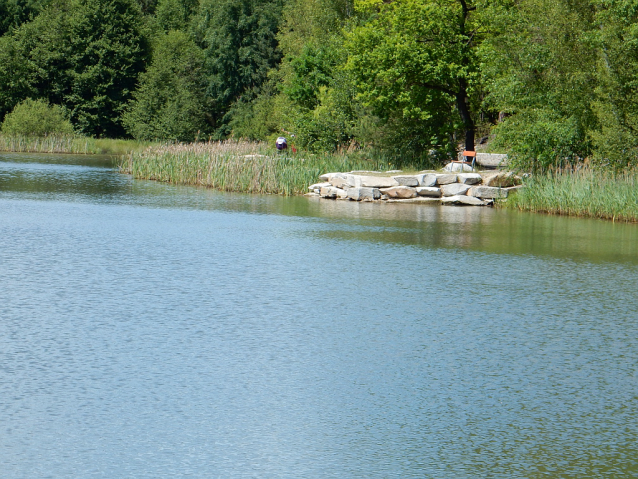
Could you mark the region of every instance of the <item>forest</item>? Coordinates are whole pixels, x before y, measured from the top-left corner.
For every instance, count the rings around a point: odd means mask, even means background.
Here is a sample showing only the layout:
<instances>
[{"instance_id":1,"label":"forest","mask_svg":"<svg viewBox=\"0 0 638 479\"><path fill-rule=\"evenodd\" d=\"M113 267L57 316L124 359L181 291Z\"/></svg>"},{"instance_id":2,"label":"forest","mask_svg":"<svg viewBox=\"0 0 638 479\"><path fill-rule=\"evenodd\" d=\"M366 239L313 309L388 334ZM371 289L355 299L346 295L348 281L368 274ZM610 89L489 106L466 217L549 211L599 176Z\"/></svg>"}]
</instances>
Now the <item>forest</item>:
<instances>
[{"instance_id":1,"label":"forest","mask_svg":"<svg viewBox=\"0 0 638 479\"><path fill-rule=\"evenodd\" d=\"M448 158L460 149L487 142L492 151L507 152L515 164L526 167L552 167L582 162L621 170L638 164L638 0L346 0L0 0L0 119L4 135L28 116L52 119L44 134L73 134L96 138L129 138L178 142L229 138L271 141L281 134L292 139L297 148L315 152L367 148L412 158Z\"/></svg>"}]
</instances>

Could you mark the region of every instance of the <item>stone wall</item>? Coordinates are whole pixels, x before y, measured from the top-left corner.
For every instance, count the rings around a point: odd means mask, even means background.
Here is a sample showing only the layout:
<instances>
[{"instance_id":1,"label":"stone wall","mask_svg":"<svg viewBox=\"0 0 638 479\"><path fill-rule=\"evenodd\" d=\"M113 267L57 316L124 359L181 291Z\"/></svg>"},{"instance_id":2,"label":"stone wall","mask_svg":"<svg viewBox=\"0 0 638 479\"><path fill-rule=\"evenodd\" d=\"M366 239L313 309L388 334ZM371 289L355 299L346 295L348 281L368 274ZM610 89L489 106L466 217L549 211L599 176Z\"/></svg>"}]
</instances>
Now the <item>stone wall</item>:
<instances>
[{"instance_id":1,"label":"stone wall","mask_svg":"<svg viewBox=\"0 0 638 479\"><path fill-rule=\"evenodd\" d=\"M308 195L322 198L361 201L412 202L483 206L492 205L495 199L503 199L521 187L521 179L510 172L501 172L482 173L474 172L462 173L425 171L412 175L398 175L388 176L375 172L326 173L320 177L321 182L310 185Z\"/></svg>"}]
</instances>

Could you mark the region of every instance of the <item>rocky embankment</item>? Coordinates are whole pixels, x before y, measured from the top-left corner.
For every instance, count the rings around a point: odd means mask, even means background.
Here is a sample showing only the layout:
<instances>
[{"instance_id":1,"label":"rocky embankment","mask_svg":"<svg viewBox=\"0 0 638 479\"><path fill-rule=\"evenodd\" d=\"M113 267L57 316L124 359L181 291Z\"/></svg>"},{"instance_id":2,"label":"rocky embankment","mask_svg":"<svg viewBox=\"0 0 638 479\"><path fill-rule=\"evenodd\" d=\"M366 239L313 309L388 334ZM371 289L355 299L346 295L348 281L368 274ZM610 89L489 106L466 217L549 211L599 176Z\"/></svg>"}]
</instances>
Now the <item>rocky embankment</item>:
<instances>
[{"instance_id":1,"label":"rocky embankment","mask_svg":"<svg viewBox=\"0 0 638 479\"><path fill-rule=\"evenodd\" d=\"M371 201L450 204L455 205L488 206L498 199L504 199L521 187L521 178L510 172L470 172L464 173L424 171L413 175L396 174L391 176L384 176L377 172L326 173L320 177L321 182L310 186L308 195L322 198L361 201Z\"/></svg>"}]
</instances>

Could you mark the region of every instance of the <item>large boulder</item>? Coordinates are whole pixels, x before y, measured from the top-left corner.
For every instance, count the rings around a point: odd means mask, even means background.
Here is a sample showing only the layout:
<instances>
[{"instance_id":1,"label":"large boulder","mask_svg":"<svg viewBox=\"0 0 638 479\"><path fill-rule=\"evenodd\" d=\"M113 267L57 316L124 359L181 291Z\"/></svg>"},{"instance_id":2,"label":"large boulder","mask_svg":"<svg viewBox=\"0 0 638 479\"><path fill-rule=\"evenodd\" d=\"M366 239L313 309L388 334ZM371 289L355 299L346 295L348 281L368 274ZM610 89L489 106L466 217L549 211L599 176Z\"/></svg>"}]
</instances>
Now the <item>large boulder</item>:
<instances>
[{"instance_id":1,"label":"large boulder","mask_svg":"<svg viewBox=\"0 0 638 479\"><path fill-rule=\"evenodd\" d=\"M376 200L381 198L381 193L378 188L362 187L354 187L346 190L347 198L357 201L368 200Z\"/></svg>"},{"instance_id":2,"label":"large boulder","mask_svg":"<svg viewBox=\"0 0 638 479\"><path fill-rule=\"evenodd\" d=\"M469 185L458 183L454 183L441 186L441 192L443 197L448 196L465 195L467 191L472 187Z\"/></svg>"},{"instance_id":3,"label":"large boulder","mask_svg":"<svg viewBox=\"0 0 638 479\"><path fill-rule=\"evenodd\" d=\"M416 189L418 196L427 197L437 197L435 198L441 197L441 188L435 187L416 187Z\"/></svg>"},{"instance_id":4,"label":"large boulder","mask_svg":"<svg viewBox=\"0 0 638 479\"><path fill-rule=\"evenodd\" d=\"M440 200L442 204L453 205L460 205L481 206L485 206L489 204L489 202L483 200L475 197L463 195L458 195L456 196L444 197Z\"/></svg>"},{"instance_id":5,"label":"large boulder","mask_svg":"<svg viewBox=\"0 0 638 479\"><path fill-rule=\"evenodd\" d=\"M443 169L446 171L453 172L472 172L473 170L472 166L465 163L457 162L453 162L446 164Z\"/></svg>"},{"instance_id":6,"label":"large boulder","mask_svg":"<svg viewBox=\"0 0 638 479\"><path fill-rule=\"evenodd\" d=\"M420 174L416 175L416 177L419 183L419 186L424 187L434 187L437 183L437 178L436 174L428 173L424 174Z\"/></svg>"},{"instance_id":7,"label":"large boulder","mask_svg":"<svg viewBox=\"0 0 638 479\"><path fill-rule=\"evenodd\" d=\"M419 186L419 181L416 176L399 175L391 177L401 186L403 186L414 187Z\"/></svg>"},{"instance_id":8,"label":"large boulder","mask_svg":"<svg viewBox=\"0 0 638 479\"><path fill-rule=\"evenodd\" d=\"M480 174L476 173L461 173L457 175L458 182L461 183L465 184L472 185L478 184L482 182L482 178Z\"/></svg>"},{"instance_id":9,"label":"large boulder","mask_svg":"<svg viewBox=\"0 0 638 479\"><path fill-rule=\"evenodd\" d=\"M329 182L332 186L339 188L342 188L348 186L352 186L348 180L348 176L353 176L351 175L340 174L338 175L334 175L330 177Z\"/></svg>"},{"instance_id":10,"label":"large boulder","mask_svg":"<svg viewBox=\"0 0 638 479\"><path fill-rule=\"evenodd\" d=\"M490 199L507 198L508 194L507 190L502 188L485 186L472 186L467 193L467 195L479 198L486 198Z\"/></svg>"},{"instance_id":11,"label":"large boulder","mask_svg":"<svg viewBox=\"0 0 638 479\"><path fill-rule=\"evenodd\" d=\"M522 181L520 177L511 172L497 172L497 173L486 175L483 180L483 184L486 186L497 187L510 187L520 185Z\"/></svg>"},{"instance_id":12,"label":"large boulder","mask_svg":"<svg viewBox=\"0 0 638 479\"><path fill-rule=\"evenodd\" d=\"M323 182L328 182L332 176L337 175L344 175L344 173L336 172L329 172L331 173L327 173L320 175L319 179Z\"/></svg>"},{"instance_id":13,"label":"large boulder","mask_svg":"<svg viewBox=\"0 0 638 479\"><path fill-rule=\"evenodd\" d=\"M330 186L328 187L321 187L319 195L324 198L341 198L343 199L347 197L347 193L346 190Z\"/></svg>"},{"instance_id":14,"label":"large boulder","mask_svg":"<svg viewBox=\"0 0 638 479\"><path fill-rule=\"evenodd\" d=\"M440 186L457 182L457 175L455 174L436 174L436 184Z\"/></svg>"},{"instance_id":15,"label":"large boulder","mask_svg":"<svg viewBox=\"0 0 638 479\"><path fill-rule=\"evenodd\" d=\"M333 186L328 182L321 182L323 183L318 183L310 185L309 188L310 191L316 193L320 193L320 189L323 187L328 187Z\"/></svg>"},{"instance_id":16,"label":"large boulder","mask_svg":"<svg viewBox=\"0 0 638 479\"><path fill-rule=\"evenodd\" d=\"M394 186L396 187L385 188L381 188L380 191L382 194L386 195L390 198L398 198L402 199L413 198L417 196L417 190L414 188L406 186Z\"/></svg>"},{"instance_id":17,"label":"large boulder","mask_svg":"<svg viewBox=\"0 0 638 479\"><path fill-rule=\"evenodd\" d=\"M399 183L391 177L363 176L353 175L353 186L358 187L381 188L386 188L395 186L399 186Z\"/></svg>"}]
</instances>

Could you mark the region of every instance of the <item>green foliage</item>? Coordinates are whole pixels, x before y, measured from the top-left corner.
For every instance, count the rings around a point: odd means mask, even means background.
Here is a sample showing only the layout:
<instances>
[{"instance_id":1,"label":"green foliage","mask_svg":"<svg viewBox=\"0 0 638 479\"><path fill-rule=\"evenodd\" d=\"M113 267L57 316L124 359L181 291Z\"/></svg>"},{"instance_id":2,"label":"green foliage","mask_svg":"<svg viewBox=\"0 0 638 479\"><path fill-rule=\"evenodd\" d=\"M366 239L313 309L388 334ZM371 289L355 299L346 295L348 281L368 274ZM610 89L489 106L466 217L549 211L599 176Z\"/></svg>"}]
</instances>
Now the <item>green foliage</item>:
<instances>
[{"instance_id":1,"label":"green foliage","mask_svg":"<svg viewBox=\"0 0 638 479\"><path fill-rule=\"evenodd\" d=\"M354 29L348 36L348 43L351 53L347 66L356 78L360 100L389 125L394 125L400 130L413 130L421 140L423 147L447 144L453 131L466 130L466 143L473 148L474 121L471 115L471 95L479 80L478 65L474 51L481 25L476 23L465 2L456 0L400 0L389 3L369 2L359 5L372 19ZM461 117L452 116L455 107Z\"/></svg>"},{"instance_id":2,"label":"green foliage","mask_svg":"<svg viewBox=\"0 0 638 479\"><path fill-rule=\"evenodd\" d=\"M130 0L60 0L49 5L33 21L26 23L6 37L1 37L0 65L0 116L4 116L18 102L26 98L41 98L66 107L77 130L88 135L117 137L124 134L120 116L134 88L138 74L142 71L148 52L148 47L142 31L142 18L138 6Z\"/></svg>"},{"instance_id":3,"label":"green foliage","mask_svg":"<svg viewBox=\"0 0 638 479\"><path fill-rule=\"evenodd\" d=\"M526 109L511 117L507 118L495 128L496 138L493 143L492 147L498 149L509 149L513 167L523 169L544 169L578 163L583 150L583 144L585 135L578 117L569 117L559 116L554 110L548 109Z\"/></svg>"},{"instance_id":4,"label":"green foliage","mask_svg":"<svg viewBox=\"0 0 638 479\"><path fill-rule=\"evenodd\" d=\"M77 0L70 23L70 51L69 59L71 68L67 71L70 89L65 96L65 103L71 108L71 118L79 130L87 134L110 137L118 137L124 134L120 118L136 84L137 77L144 67L149 48L142 33L142 18L137 4L130 0Z\"/></svg>"},{"instance_id":5,"label":"green foliage","mask_svg":"<svg viewBox=\"0 0 638 479\"><path fill-rule=\"evenodd\" d=\"M191 141L199 135L209 134L211 127L206 116L208 106L205 95L205 79L203 72L204 54L187 34L179 31L172 31L156 39L154 47L153 60L147 71L140 76L140 83L128 110L122 118L128 132L137 139L167 139L181 141Z\"/></svg>"},{"instance_id":6,"label":"green foliage","mask_svg":"<svg viewBox=\"0 0 638 479\"><path fill-rule=\"evenodd\" d=\"M166 32L173 30L186 30L189 24L190 19L198 6L197 0L159 0L157 6L155 15L158 25Z\"/></svg>"},{"instance_id":7,"label":"green foliage","mask_svg":"<svg viewBox=\"0 0 638 479\"><path fill-rule=\"evenodd\" d=\"M486 101L492 108L513 115L496 128L497 145L509 151L521 167L529 168L546 167L579 160L590 155L592 146L588 134L598 123L590 105L594 96L596 53L592 48L586 31L593 22L591 5L586 2L573 2L569 0L523 0L492 17L494 31L500 32L485 43L482 50L483 70L490 93Z\"/></svg>"},{"instance_id":8,"label":"green foliage","mask_svg":"<svg viewBox=\"0 0 638 479\"><path fill-rule=\"evenodd\" d=\"M27 99L16 106L12 112L7 115L2 123L1 130L3 134L10 135L14 135L42 137L52 135L73 135L73 127L67 118L66 113L63 108L57 105L49 105L45 100L37 100Z\"/></svg>"},{"instance_id":9,"label":"green foliage","mask_svg":"<svg viewBox=\"0 0 638 479\"><path fill-rule=\"evenodd\" d=\"M230 118L223 118L233 103L239 100L242 95L256 95L259 89L268 77L268 71L280 62L281 54L278 48L276 36L284 0L227 0L219 1L207 0L202 5L196 21L198 34L205 49L206 60L205 67L208 84L208 92L213 102L213 112L220 135L228 134L230 130L227 124Z\"/></svg>"},{"instance_id":10,"label":"green foliage","mask_svg":"<svg viewBox=\"0 0 638 479\"><path fill-rule=\"evenodd\" d=\"M590 135L594 146L594 158L596 162L618 169L625 167L628 163L638 165L638 67L638 1L604 1L600 0L592 3L596 8L595 23L600 26L590 33L592 46L598 51L597 74L597 85L592 107L599 121L599 128L593 130Z\"/></svg>"},{"instance_id":11,"label":"green foliage","mask_svg":"<svg viewBox=\"0 0 638 479\"><path fill-rule=\"evenodd\" d=\"M0 36L28 21L39 13L49 1L47 0L0 0Z\"/></svg>"}]
</instances>

